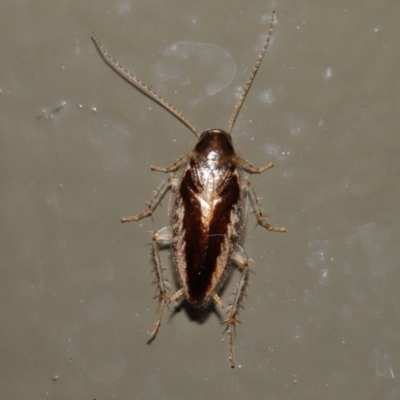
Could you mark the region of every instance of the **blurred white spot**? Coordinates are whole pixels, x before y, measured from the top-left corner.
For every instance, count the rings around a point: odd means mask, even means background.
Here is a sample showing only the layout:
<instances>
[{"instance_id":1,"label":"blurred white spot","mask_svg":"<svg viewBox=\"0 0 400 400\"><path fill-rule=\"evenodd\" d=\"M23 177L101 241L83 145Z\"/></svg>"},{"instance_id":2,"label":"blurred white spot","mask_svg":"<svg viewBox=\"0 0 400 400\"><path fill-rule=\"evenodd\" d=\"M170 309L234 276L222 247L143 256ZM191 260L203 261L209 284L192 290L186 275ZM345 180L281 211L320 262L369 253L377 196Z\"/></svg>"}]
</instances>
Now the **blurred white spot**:
<instances>
[{"instance_id":1,"label":"blurred white spot","mask_svg":"<svg viewBox=\"0 0 400 400\"><path fill-rule=\"evenodd\" d=\"M304 329L300 326L298 325L294 327L293 333L293 337L296 339L302 339L304 336Z\"/></svg>"},{"instance_id":2,"label":"blurred white spot","mask_svg":"<svg viewBox=\"0 0 400 400\"><path fill-rule=\"evenodd\" d=\"M332 260L329 254L331 247L330 241L325 240L317 240L319 241L310 242L307 249L306 260L309 266L312 268L319 269L317 278L319 283L327 286L330 284L329 279L329 271L330 263Z\"/></svg>"},{"instance_id":3,"label":"blurred white spot","mask_svg":"<svg viewBox=\"0 0 400 400\"><path fill-rule=\"evenodd\" d=\"M329 276L328 269L324 268L325 269L321 269L319 274L318 281L321 284L323 284L327 286L329 285Z\"/></svg>"},{"instance_id":4,"label":"blurred white spot","mask_svg":"<svg viewBox=\"0 0 400 400\"><path fill-rule=\"evenodd\" d=\"M269 143L265 145L265 149L266 153L270 155L279 160L282 160L286 158L291 154L289 150L278 144L275 144Z\"/></svg>"},{"instance_id":5,"label":"blurred white spot","mask_svg":"<svg viewBox=\"0 0 400 400\"><path fill-rule=\"evenodd\" d=\"M115 2L115 6L117 10L117 12L121 14L127 12L131 12L131 3L130 1L122 0L118 0Z\"/></svg>"},{"instance_id":6,"label":"blurred white spot","mask_svg":"<svg viewBox=\"0 0 400 400\"><path fill-rule=\"evenodd\" d=\"M329 252L331 248L330 242L326 240L320 240L314 241L309 243L307 252L306 261L310 267L315 268L321 267L326 265L326 261L329 260Z\"/></svg>"},{"instance_id":7,"label":"blurred white spot","mask_svg":"<svg viewBox=\"0 0 400 400\"><path fill-rule=\"evenodd\" d=\"M281 175L282 173L282 176L289 178L293 176L294 176L295 172L295 169L292 167L284 167L286 168L282 168Z\"/></svg>"},{"instance_id":8,"label":"blurred white spot","mask_svg":"<svg viewBox=\"0 0 400 400\"><path fill-rule=\"evenodd\" d=\"M239 85L235 87L234 92L235 99L238 100L241 94L242 94L243 88L243 87Z\"/></svg>"},{"instance_id":9,"label":"blurred white spot","mask_svg":"<svg viewBox=\"0 0 400 400\"><path fill-rule=\"evenodd\" d=\"M259 97L261 101L268 104L272 103L275 99L275 95L274 95L272 90L270 89L268 89L261 93Z\"/></svg>"},{"instance_id":10,"label":"blurred white spot","mask_svg":"<svg viewBox=\"0 0 400 400\"><path fill-rule=\"evenodd\" d=\"M272 14L270 13L266 13L261 15L261 21L265 23L269 23L271 20ZM275 14L274 21L274 25L277 25L279 22L277 14ZM276 6L273 7L276 8Z\"/></svg>"},{"instance_id":11,"label":"blurred white spot","mask_svg":"<svg viewBox=\"0 0 400 400\"><path fill-rule=\"evenodd\" d=\"M289 126L290 133L293 135L297 135L301 133L303 130L303 122L291 114L287 114L286 119Z\"/></svg>"},{"instance_id":12,"label":"blurred white spot","mask_svg":"<svg viewBox=\"0 0 400 400\"><path fill-rule=\"evenodd\" d=\"M177 42L170 45L164 50L162 58L155 63L155 70L164 87L168 86L170 89L164 88L164 90L172 91L179 88L180 96L184 97L189 104L194 105L205 98L213 95L230 84L236 72L236 65L229 53L220 47L210 44L190 42ZM200 88L195 91L194 88Z\"/></svg>"},{"instance_id":13,"label":"blurred white spot","mask_svg":"<svg viewBox=\"0 0 400 400\"><path fill-rule=\"evenodd\" d=\"M258 53L260 50L264 45L265 44L268 33L265 31L259 35L259 36L258 40L253 47L254 51ZM270 47L274 40L274 35L272 35L269 40L269 45Z\"/></svg>"},{"instance_id":14,"label":"blurred white spot","mask_svg":"<svg viewBox=\"0 0 400 400\"><path fill-rule=\"evenodd\" d=\"M394 371L393 370L391 364L392 364L391 355L386 349L385 345L380 345L374 348L374 350L376 358L375 371L378 376L383 376L383 377L395 379Z\"/></svg>"},{"instance_id":15,"label":"blurred white spot","mask_svg":"<svg viewBox=\"0 0 400 400\"><path fill-rule=\"evenodd\" d=\"M328 80L329 79L332 77L332 68L330 67L326 67L323 74L324 79Z\"/></svg>"}]
</instances>

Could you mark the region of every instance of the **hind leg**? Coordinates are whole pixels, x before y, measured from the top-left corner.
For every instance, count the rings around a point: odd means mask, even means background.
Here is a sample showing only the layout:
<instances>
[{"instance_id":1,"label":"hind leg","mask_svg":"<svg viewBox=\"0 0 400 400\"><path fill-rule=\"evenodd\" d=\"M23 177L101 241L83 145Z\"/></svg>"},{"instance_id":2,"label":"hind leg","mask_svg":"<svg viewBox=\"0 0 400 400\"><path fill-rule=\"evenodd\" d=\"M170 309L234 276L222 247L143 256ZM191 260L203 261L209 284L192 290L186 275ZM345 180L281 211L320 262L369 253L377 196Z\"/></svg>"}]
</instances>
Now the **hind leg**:
<instances>
[{"instance_id":1,"label":"hind leg","mask_svg":"<svg viewBox=\"0 0 400 400\"><path fill-rule=\"evenodd\" d=\"M156 287L157 292L156 297L159 303L158 308L158 313L156 322L153 328L148 331L148 332L152 338L156 335L161 324L163 313L165 306L169 300L167 293L168 281L164 276L164 271L165 269L162 265L160 256L159 252L159 248L171 245L172 241L172 235L170 227L164 227L155 232L153 236L152 243L152 255L153 267L156 278Z\"/></svg>"},{"instance_id":2,"label":"hind leg","mask_svg":"<svg viewBox=\"0 0 400 400\"><path fill-rule=\"evenodd\" d=\"M228 308L228 314L227 318L224 322L226 329L228 333L229 353L229 360L232 368L236 367L235 366L233 351L233 339L234 329L236 324L239 320L239 309L241 305L247 284L248 281L249 271L248 263L249 259L247 255L243 249L238 245L237 246L236 250L232 258L241 273L239 281L236 288L231 297Z\"/></svg>"}]
</instances>

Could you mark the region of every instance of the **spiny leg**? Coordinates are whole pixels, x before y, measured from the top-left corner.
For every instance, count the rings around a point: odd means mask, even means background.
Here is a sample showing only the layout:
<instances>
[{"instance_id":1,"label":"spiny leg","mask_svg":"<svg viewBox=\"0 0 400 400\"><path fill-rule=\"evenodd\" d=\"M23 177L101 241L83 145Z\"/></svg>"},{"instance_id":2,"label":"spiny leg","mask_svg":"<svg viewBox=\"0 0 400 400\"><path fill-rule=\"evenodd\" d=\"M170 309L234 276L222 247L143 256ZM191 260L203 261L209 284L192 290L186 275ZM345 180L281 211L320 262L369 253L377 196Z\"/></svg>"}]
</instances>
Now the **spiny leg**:
<instances>
[{"instance_id":1,"label":"spiny leg","mask_svg":"<svg viewBox=\"0 0 400 400\"><path fill-rule=\"evenodd\" d=\"M219 296L215 293L214 293L213 297L212 295L213 302L217 305L222 309L224 309L223 304Z\"/></svg>"},{"instance_id":2,"label":"spiny leg","mask_svg":"<svg viewBox=\"0 0 400 400\"><path fill-rule=\"evenodd\" d=\"M184 296L184 294L183 289L180 289L172 295L170 299L170 302L176 301L180 301Z\"/></svg>"},{"instance_id":3,"label":"spiny leg","mask_svg":"<svg viewBox=\"0 0 400 400\"><path fill-rule=\"evenodd\" d=\"M261 173L273 167L274 166L272 162L269 163L264 166L258 168L253 165L246 160L242 158L241 159L240 164L241 168L247 172L252 173Z\"/></svg>"},{"instance_id":4,"label":"spiny leg","mask_svg":"<svg viewBox=\"0 0 400 400\"><path fill-rule=\"evenodd\" d=\"M177 171L184 162L186 162L187 156L188 155L185 155L171 165L167 167L162 167L153 165L151 166L151 170L154 170L160 172L168 173Z\"/></svg>"},{"instance_id":5,"label":"spiny leg","mask_svg":"<svg viewBox=\"0 0 400 400\"><path fill-rule=\"evenodd\" d=\"M239 321L238 317L239 311L245 290L248 280L249 270L248 263L249 259L247 255L243 249L237 244L236 250L232 257L232 261L236 264L241 273L239 281L236 288L231 297L230 302L228 306L228 317L224 322L228 335L229 356L229 360L232 368L236 367L233 354L233 337L235 325Z\"/></svg>"},{"instance_id":6,"label":"spiny leg","mask_svg":"<svg viewBox=\"0 0 400 400\"><path fill-rule=\"evenodd\" d=\"M170 297L170 302L176 301L180 301L181 299L185 297L183 289L180 289ZM212 297L213 302L223 309L224 308L222 302L220 298L217 294L214 294Z\"/></svg>"},{"instance_id":7,"label":"spiny leg","mask_svg":"<svg viewBox=\"0 0 400 400\"><path fill-rule=\"evenodd\" d=\"M246 185L244 189L250 198L250 201L257 220L257 223L261 225L270 231L277 232L286 232L286 229L283 227L276 227L272 225L267 222L267 218L264 214L262 210L258 199L254 189L252 185L251 185L249 181L245 181L245 185Z\"/></svg>"},{"instance_id":8,"label":"spiny leg","mask_svg":"<svg viewBox=\"0 0 400 400\"><path fill-rule=\"evenodd\" d=\"M152 339L156 335L161 324L164 309L166 304L170 301L167 295L167 286L169 286L167 280L164 276L164 269L162 265L160 256L159 251L159 247L163 247L171 245L172 240L172 235L170 227L164 227L159 230L153 235L152 242L152 258L154 270L156 278L157 293L156 297L159 303L158 308L158 313L156 322L153 328L148 331Z\"/></svg>"},{"instance_id":9,"label":"spiny leg","mask_svg":"<svg viewBox=\"0 0 400 400\"><path fill-rule=\"evenodd\" d=\"M175 178L169 178L168 180L164 181L154 194L153 198L147 205L145 211L134 216L120 218L122 223L129 222L137 221L142 219L152 214L159 203L165 194L170 188L175 186Z\"/></svg>"}]
</instances>

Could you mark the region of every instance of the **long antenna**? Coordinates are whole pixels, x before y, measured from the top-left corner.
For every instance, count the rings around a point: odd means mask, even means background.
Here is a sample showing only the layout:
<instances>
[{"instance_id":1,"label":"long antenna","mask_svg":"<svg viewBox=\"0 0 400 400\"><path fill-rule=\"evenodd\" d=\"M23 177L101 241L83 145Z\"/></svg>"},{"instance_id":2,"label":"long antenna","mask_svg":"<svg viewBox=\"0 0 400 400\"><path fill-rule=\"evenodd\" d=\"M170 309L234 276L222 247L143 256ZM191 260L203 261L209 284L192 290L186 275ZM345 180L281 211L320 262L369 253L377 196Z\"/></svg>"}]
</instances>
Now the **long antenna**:
<instances>
[{"instance_id":1,"label":"long antenna","mask_svg":"<svg viewBox=\"0 0 400 400\"><path fill-rule=\"evenodd\" d=\"M121 65L111 56L103 46L97 36L93 32L91 37L97 49L107 64L117 73L127 81L154 101L163 107L184 124L199 138L200 134L198 130L193 126L183 114L152 89L140 80Z\"/></svg>"},{"instance_id":2,"label":"long antenna","mask_svg":"<svg viewBox=\"0 0 400 400\"><path fill-rule=\"evenodd\" d=\"M275 11L272 11L269 30L267 36L265 43L263 47L258 56L256 63L251 72L250 76L245 85L231 117L229 123L229 128L228 133L230 134L232 130L237 117L240 110L248 92L252 84L256 74L259 68L267 48L269 44L273 29L275 15Z\"/></svg>"}]
</instances>

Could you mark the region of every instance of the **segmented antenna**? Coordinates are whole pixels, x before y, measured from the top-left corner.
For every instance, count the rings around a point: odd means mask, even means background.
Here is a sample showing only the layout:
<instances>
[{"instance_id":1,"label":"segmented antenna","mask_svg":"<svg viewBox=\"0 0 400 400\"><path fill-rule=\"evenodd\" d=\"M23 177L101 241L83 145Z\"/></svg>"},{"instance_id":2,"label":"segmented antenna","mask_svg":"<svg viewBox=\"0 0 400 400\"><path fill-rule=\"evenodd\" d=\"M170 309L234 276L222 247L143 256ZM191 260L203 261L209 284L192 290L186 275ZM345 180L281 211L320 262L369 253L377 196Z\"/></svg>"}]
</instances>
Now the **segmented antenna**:
<instances>
[{"instance_id":1,"label":"segmented antenna","mask_svg":"<svg viewBox=\"0 0 400 400\"><path fill-rule=\"evenodd\" d=\"M251 72L250 76L245 85L231 117L229 123L229 128L228 133L230 134L232 130L237 117L240 110L248 92L254 80L256 74L259 68L267 48L269 44L273 29L275 15L275 11L272 11L269 30L267 36L265 43L263 47L258 56L256 63Z\"/></svg>"},{"instance_id":2,"label":"segmented antenna","mask_svg":"<svg viewBox=\"0 0 400 400\"><path fill-rule=\"evenodd\" d=\"M199 139L200 133L188 120L184 115L151 88L144 83L126 69L115 60L107 51L103 46L97 36L92 32L92 39L97 49L107 64L116 72L127 81L154 101L163 107L168 111L181 122L187 126Z\"/></svg>"}]
</instances>

